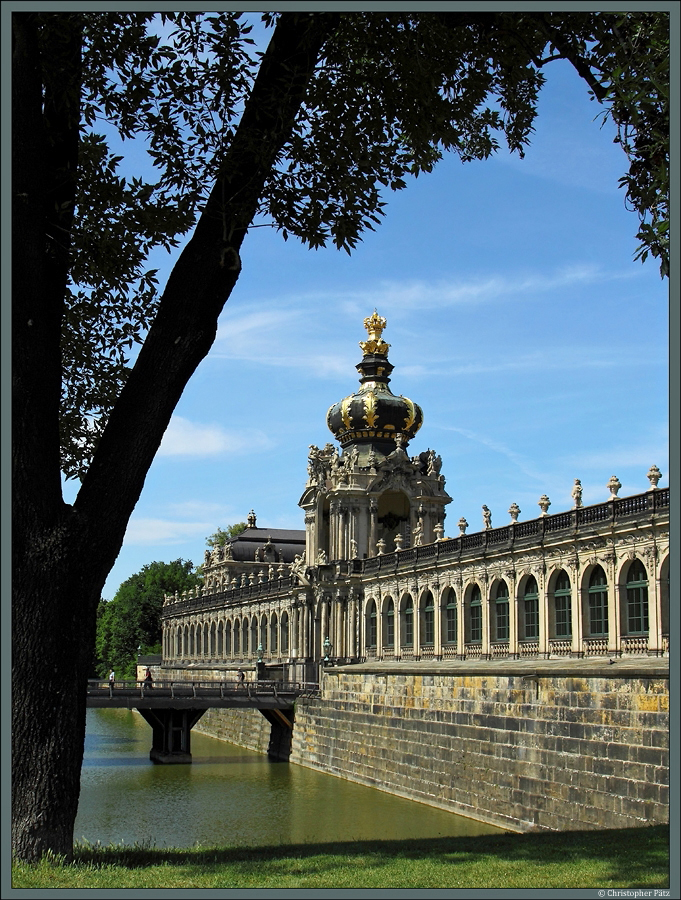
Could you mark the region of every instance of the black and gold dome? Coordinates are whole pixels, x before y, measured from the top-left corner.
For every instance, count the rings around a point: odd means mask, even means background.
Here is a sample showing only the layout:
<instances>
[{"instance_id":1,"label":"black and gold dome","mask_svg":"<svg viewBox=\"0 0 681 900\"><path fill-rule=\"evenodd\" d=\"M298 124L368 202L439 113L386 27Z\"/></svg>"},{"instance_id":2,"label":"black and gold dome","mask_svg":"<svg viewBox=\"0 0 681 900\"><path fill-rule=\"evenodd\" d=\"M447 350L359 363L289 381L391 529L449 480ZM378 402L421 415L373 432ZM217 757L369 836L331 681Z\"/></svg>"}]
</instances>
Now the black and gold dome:
<instances>
[{"instance_id":1,"label":"black and gold dome","mask_svg":"<svg viewBox=\"0 0 681 900\"><path fill-rule=\"evenodd\" d=\"M386 455L397 447L396 435L402 434L401 444L404 449L419 429L423 421L422 409L406 397L394 395L388 385L393 367L386 357L390 346L380 337L388 322L374 311L373 315L363 320L369 339L359 344L364 354L363 359L356 367L361 376L359 391L332 405L327 414L327 425L343 448L356 444L370 444Z\"/></svg>"}]
</instances>

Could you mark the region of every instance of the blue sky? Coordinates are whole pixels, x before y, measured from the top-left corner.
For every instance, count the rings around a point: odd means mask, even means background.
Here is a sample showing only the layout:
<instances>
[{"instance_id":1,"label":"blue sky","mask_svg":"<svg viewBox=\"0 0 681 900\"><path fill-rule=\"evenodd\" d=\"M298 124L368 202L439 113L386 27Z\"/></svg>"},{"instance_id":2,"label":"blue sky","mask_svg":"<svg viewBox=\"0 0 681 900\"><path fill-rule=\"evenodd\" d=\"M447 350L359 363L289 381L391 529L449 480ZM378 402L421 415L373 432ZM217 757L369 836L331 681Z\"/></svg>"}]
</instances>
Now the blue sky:
<instances>
[{"instance_id":1,"label":"blue sky","mask_svg":"<svg viewBox=\"0 0 681 900\"><path fill-rule=\"evenodd\" d=\"M313 252L265 227L252 230L242 248L242 275L221 316L217 341L186 389L153 464L103 596L111 599L120 583L150 561L182 558L201 563L207 535L256 511L258 526L304 528L303 515L297 504L305 484L308 446L333 440L324 420L329 406L356 389L364 318L375 309L389 321L384 337L391 345L392 389L422 405L425 423L410 445L411 455L431 447L440 454L450 496L445 534L456 536L458 519L464 515L474 532L482 527L481 505L490 507L494 527L508 523L510 503L519 503L521 521L537 517L539 496L548 494L552 513L571 508L573 479L581 478L585 504L608 499L607 481L615 473L622 483L621 496L646 491L648 469L654 462L664 472L660 486L668 485L668 282L660 279L656 262L633 262L637 223L616 183L627 167L611 126L594 120L600 111L568 65L549 64L533 141L523 161L502 151L493 159L464 165L452 156L397 194L389 193L386 219L350 256L333 248ZM67 485L66 500L72 500L74 485ZM164 260L161 281L171 265Z\"/></svg>"}]
</instances>

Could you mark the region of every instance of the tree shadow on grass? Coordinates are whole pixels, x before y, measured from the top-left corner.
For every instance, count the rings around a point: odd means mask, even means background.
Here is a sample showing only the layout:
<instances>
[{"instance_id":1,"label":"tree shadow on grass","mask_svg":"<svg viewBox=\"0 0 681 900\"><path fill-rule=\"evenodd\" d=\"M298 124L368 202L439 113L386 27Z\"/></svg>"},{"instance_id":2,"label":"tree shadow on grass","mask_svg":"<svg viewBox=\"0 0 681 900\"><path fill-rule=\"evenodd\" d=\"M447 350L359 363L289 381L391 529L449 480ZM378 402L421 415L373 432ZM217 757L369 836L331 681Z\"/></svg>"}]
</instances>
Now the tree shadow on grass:
<instances>
[{"instance_id":1,"label":"tree shadow on grass","mask_svg":"<svg viewBox=\"0 0 681 900\"><path fill-rule=\"evenodd\" d=\"M75 855L75 863L100 865L110 863L132 869L169 864L183 866L188 872L200 870L206 872L213 866L230 865L236 873L248 875L259 865L267 865L268 875L305 876L343 868L334 860L312 862L312 857L334 857L357 858L356 863L377 869L394 861L429 860L454 866L470 866L485 856L504 865L529 864L539 867L553 865L570 867L593 861L608 863L608 880L631 887L664 887L669 883L669 826L660 825L641 828L520 834L512 833L414 840L381 840L272 845L255 847L245 846L183 849L160 849L144 847L77 847ZM295 874L291 869L291 860L296 860Z\"/></svg>"}]
</instances>

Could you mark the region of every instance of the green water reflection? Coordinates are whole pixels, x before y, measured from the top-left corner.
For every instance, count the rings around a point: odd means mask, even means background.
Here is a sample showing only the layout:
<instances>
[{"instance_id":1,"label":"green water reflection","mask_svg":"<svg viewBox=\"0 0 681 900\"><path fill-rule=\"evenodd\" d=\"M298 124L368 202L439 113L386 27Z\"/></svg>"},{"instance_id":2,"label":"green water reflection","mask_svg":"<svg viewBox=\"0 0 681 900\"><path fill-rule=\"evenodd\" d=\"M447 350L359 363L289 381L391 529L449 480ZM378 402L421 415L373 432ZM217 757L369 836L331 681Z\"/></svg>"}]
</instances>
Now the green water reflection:
<instances>
[{"instance_id":1,"label":"green water reflection","mask_svg":"<svg viewBox=\"0 0 681 900\"><path fill-rule=\"evenodd\" d=\"M75 839L104 844L146 844L158 847L228 844L260 845L354 840L420 838L491 833L501 829L296 765L270 762L267 757L197 733L192 735L193 762L189 765L155 765L149 761L151 730L138 714L124 710L88 710L86 741L79 810L75 830Z\"/></svg>"}]
</instances>

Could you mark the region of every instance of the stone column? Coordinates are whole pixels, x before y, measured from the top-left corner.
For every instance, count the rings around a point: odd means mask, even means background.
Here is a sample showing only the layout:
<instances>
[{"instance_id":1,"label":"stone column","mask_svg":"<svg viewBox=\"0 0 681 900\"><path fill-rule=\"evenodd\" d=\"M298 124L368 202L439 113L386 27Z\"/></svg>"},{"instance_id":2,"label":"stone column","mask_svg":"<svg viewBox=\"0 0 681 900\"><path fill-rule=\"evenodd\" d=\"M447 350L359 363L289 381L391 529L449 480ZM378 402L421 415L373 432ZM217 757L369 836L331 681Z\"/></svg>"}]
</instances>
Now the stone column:
<instances>
[{"instance_id":1,"label":"stone column","mask_svg":"<svg viewBox=\"0 0 681 900\"><path fill-rule=\"evenodd\" d=\"M455 581L454 585L456 593L457 609L457 657L462 658L465 654L465 617L464 594L464 585L463 578L459 577Z\"/></svg>"},{"instance_id":2,"label":"stone column","mask_svg":"<svg viewBox=\"0 0 681 900\"><path fill-rule=\"evenodd\" d=\"M378 500L373 497L369 499L369 510L370 518L368 544L367 553L369 557L375 556L377 551L376 544L378 537L378 523L377 519L378 507Z\"/></svg>"},{"instance_id":3,"label":"stone column","mask_svg":"<svg viewBox=\"0 0 681 900\"><path fill-rule=\"evenodd\" d=\"M481 658L488 658L490 654L490 604L489 579L486 571L480 580L482 597L482 635Z\"/></svg>"},{"instance_id":4,"label":"stone column","mask_svg":"<svg viewBox=\"0 0 681 900\"><path fill-rule=\"evenodd\" d=\"M435 581L429 586L433 595L434 613L434 644L433 651L435 659L442 659L443 655L443 651L442 647L443 643L442 638L444 619L442 607L442 599L439 581Z\"/></svg>"},{"instance_id":5,"label":"stone column","mask_svg":"<svg viewBox=\"0 0 681 900\"><path fill-rule=\"evenodd\" d=\"M572 641L571 651L572 655L579 657L583 656L583 625L582 606L581 602L582 594L581 588L579 583L580 573L579 560L576 555L575 557L567 561L567 573L570 579L571 593L571 619Z\"/></svg>"},{"instance_id":6,"label":"stone column","mask_svg":"<svg viewBox=\"0 0 681 900\"><path fill-rule=\"evenodd\" d=\"M621 647L620 636L620 586L616 579L616 556L613 550L605 555L600 559L607 573L608 587L608 651L618 653Z\"/></svg>"},{"instance_id":7,"label":"stone column","mask_svg":"<svg viewBox=\"0 0 681 900\"><path fill-rule=\"evenodd\" d=\"M520 599L518 596L517 579L515 570L511 570L510 572L504 573L509 587L509 653L512 658L519 657L519 623L521 618L519 609Z\"/></svg>"},{"instance_id":8,"label":"stone column","mask_svg":"<svg viewBox=\"0 0 681 900\"><path fill-rule=\"evenodd\" d=\"M348 637L348 650L347 655L353 658L357 656L356 639L357 615L357 598L354 592L351 595L348 606L348 628L349 632ZM377 616L377 625L378 623L378 614Z\"/></svg>"},{"instance_id":9,"label":"stone column","mask_svg":"<svg viewBox=\"0 0 681 900\"><path fill-rule=\"evenodd\" d=\"M538 652L540 657L546 658L549 654L549 605L547 585L546 565L543 561L540 576L537 580L538 588L538 611L539 621Z\"/></svg>"},{"instance_id":10,"label":"stone column","mask_svg":"<svg viewBox=\"0 0 681 900\"><path fill-rule=\"evenodd\" d=\"M648 576L648 595L649 627L648 648L649 652L661 655L663 651L662 628L662 594L660 576L658 569L658 557L657 548L653 545L645 549L645 556L642 560L646 568Z\"/></svg>"},{"instance_id":11,"label":"stone column","mask_svg":"<svg viewBox=\"0 0 681 900\"><path fill-rule=\"evenodd\" d=\"M413 600L413 654L414 658L420 658L421 652L421 628L422 610L423 596L419 594L419 589L417 584L413 584L411 588L411 593Z\"/></svg>"},{"instance_id":12,"label":"stone column","mask_svg":"<svg viewBox=\"0 0 681 900\"><path fill-rule=\"evenodd\" d=\"M339 501L333 498L330 502L329 531L329 560L340 559L339 548Z\"/></svg>"}]
</instances>

